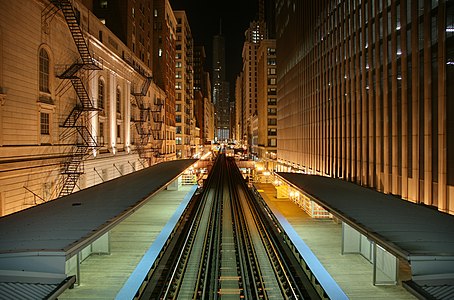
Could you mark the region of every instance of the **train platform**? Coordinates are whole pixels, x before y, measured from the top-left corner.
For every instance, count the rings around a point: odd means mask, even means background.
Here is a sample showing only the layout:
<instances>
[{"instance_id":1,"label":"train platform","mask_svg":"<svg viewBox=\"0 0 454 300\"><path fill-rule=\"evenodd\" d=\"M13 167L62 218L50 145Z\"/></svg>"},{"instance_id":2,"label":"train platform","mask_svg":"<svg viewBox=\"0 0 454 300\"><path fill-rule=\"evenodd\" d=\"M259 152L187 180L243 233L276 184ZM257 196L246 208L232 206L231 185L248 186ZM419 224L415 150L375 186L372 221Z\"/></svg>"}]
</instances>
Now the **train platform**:
<instances>
[{"instance_id":1,"label":"train platform","mask_svg":"<svg viewBox=\"0 0 454 300\"><path fill-rule=\"evenodd\" d=\"M372 264L367 260L358 254L341 254L342 232L342 225L330 219L315 219L310 217L296 204L288 198L276 198L276 189L272 183L254 183L263 198L270 206L278 210L287 220L301 238L312 251L324 267L342 289L349 299L416 299L413 295L400 285L372 285ZM401 274L401 278L405 278L405 274Z\"/></svg>"},{"instance_id":2,"label":"train platform","mask_svg":"<svg viewBox=\"0 0 454 300\"><path fill-rule=\"evenodd\" d=\"M175 224L168 224L175 221L174 214L185 201L184 200L190 198L195 191L197 185L183 185L177 190L164 190L155 195L144 205L110 231L110 253L105 255L91 255L80 264L80 286L76 286L72 289L68 289L57 299L76 299L80 300L87 299L114 299L134 272L144 256L155 244L164 231L172 230Z\"/></svg>"}]
</instances>

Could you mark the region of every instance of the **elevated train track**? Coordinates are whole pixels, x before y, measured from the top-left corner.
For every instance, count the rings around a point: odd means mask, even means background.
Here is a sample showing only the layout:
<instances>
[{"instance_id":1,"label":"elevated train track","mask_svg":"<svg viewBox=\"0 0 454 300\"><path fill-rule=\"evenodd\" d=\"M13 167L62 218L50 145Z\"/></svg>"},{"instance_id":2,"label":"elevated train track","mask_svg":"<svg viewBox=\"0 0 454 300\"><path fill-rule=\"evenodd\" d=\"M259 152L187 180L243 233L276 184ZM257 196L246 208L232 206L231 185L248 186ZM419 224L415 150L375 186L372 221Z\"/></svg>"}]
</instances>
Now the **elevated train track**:
<instances>
[{"instance_id":1,"label":"elevated train track","mask_svg":"<svg viewBox=\"0 0 454 300\"><path fill-rule=\"evenodd\" d=\"M168 241L164 251L137 294L136 299L303 299L318 299L322 298L305 273L300 264L262 203L256 200L244 180L233 160L221 155L217 159L205 185L203 193L192 199L178 226L172 234L173 238Z\"/></svg>"}]
</instances>

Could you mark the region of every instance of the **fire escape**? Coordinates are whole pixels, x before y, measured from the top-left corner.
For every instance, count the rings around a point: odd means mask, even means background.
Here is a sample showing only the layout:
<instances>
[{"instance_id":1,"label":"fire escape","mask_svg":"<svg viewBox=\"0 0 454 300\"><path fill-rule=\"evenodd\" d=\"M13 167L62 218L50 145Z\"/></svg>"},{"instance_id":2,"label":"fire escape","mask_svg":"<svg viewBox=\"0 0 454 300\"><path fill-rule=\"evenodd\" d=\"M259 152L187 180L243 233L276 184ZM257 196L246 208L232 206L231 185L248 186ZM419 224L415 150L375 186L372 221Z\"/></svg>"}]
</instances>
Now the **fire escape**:
<instances>
[{"instance_id":1,"label":"fire escape","mask_svg":"<svg viewBox=\"0 0 454 300\"><path fill-rule=\"evenodd\" d=\"M90 70L102 70L102 64L93 58L90 53L70 0L51 0L52 4L58 9L56 11L61 10L65 19L79 53L80 58L70 66L66 66L62 72L56 77L70 80L77 96L76 104L60 126L69 130L77 136L75 144L72 144L70 154L66 160L62 162L61 173L63 175L59 188L61 187L58 197L64 196L72 193L76 185L80 175L84 173L83 161L88 154L90 149L99 147L96 140L88 128L90 112L98 110L89 96L82 79L86 72L90 72ZM49 13L55 12L55 8L48 8Z\"/></svg>"},{"instance_id":2,"label":"fire escape","mask_svg":"<svg viewBox=\"0 0 454 300\"><path fill-rule=\"evenodd\" d=\"M138 138L135 142L136 149L140 158L148 160L150 164L151 156L159 157L162 153L161 152L163 137L162 132L161 134L163 120L162 120L161 114L163 102L157 99L152 105L145 105L143 98L147 93L153 78L145 74L141 74L145 77L145 80L140 91L141 92L132 92L139 112L139 118L132 118L132 123L133 121L138 134ZM150 142L151 144L150 150L145 149ZM151 149L151 153L149 153Z\"/></svg>"},{"instance_id":3,"label":"fire escape","mask_svg":"<svg viewBox=\"0 0 454 300\"><path fill-rule=\"evenodd\" d=\"M162 99L156 98L154 101L154 105L151 111L152 116L154 124L153 124L151 129L152 131L153 140L152 147L155 157L159 157L164 154L162 147L164 138L166 133L162 131L164 122L162 114L163 104L164 104Z\"/></svg>"},{"instance_id":4,"label":"fire escape","mask_svg":"<svg viewBox=\"0 0 454 300\"><path fill-rule=\"evenodd\" d=\"M151 132L148 125L150 120L150 107L147 107L144 103L143 97L147 94L149 88L152 81L152 76L145 76L145 80L140 91L138 92L130 92L134 97L137 107L139 111L139 118L132 118L131 120L135 125L138 135L138 139L135 140L135 144L136 150L140 158L147 159L147 155L145 149L149 142Z\"/></svg>"}]
</instances>

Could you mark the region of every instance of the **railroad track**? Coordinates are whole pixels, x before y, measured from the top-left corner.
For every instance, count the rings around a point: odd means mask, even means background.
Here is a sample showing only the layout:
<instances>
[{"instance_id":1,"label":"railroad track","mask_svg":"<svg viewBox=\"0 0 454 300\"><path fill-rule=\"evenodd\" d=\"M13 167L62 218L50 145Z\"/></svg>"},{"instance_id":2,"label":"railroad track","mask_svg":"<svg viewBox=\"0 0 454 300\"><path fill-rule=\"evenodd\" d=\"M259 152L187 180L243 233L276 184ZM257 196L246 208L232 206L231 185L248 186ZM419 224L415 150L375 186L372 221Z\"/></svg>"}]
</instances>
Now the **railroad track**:
<instances>
[{"instance_id":1,"label":"railroad track","mask_svg":"<svg viewBox=\"0 0 454 300\"><path fill-rule=\"evenodd\" d=\"M178 227L174 231L154 269L150 273L136 299L314 299L321 298L306 276L300 265L267 212L252 194L233 160L219 155L205 185L203 193L192 199Z\"/></svg>"}]
</instances>

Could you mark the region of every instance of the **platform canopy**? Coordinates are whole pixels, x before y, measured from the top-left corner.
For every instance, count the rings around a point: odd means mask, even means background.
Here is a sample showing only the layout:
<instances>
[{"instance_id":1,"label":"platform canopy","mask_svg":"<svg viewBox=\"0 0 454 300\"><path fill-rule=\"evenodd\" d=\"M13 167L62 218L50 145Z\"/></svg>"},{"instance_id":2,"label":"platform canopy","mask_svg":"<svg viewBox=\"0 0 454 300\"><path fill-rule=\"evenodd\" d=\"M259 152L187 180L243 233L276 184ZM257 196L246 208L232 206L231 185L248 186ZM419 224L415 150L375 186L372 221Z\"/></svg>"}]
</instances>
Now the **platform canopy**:
<instances>
[{"instance_id":1,"label":"platform canopy","mask_svg":"<svg viewBox=\"0 0 454 300\"><path fill-rule=\"evenodd\" d=\"M413 277L454 278L454 216L424 205L413 203L392 195L381 193L375 190L342 180L323 176L278 172L278 176L286 182L296 188L337 217L397 257L407 260L411 265Z\"/></svg>"},{"instance_id":2,"label":"platform canopy","mask_svg":"<svg viewBox=\"0 0 454 300\"><path fill-rule=\"evenodd\" d=\"M70 258L89 245L143 205L148 199L171 183L197 160L189 159L164 162L103 183L13 214L0 218L0 283L15 277L27 277L32 281L51 283L59 282L65 278L65 262Z\"/></svg>"}]
</instances>

